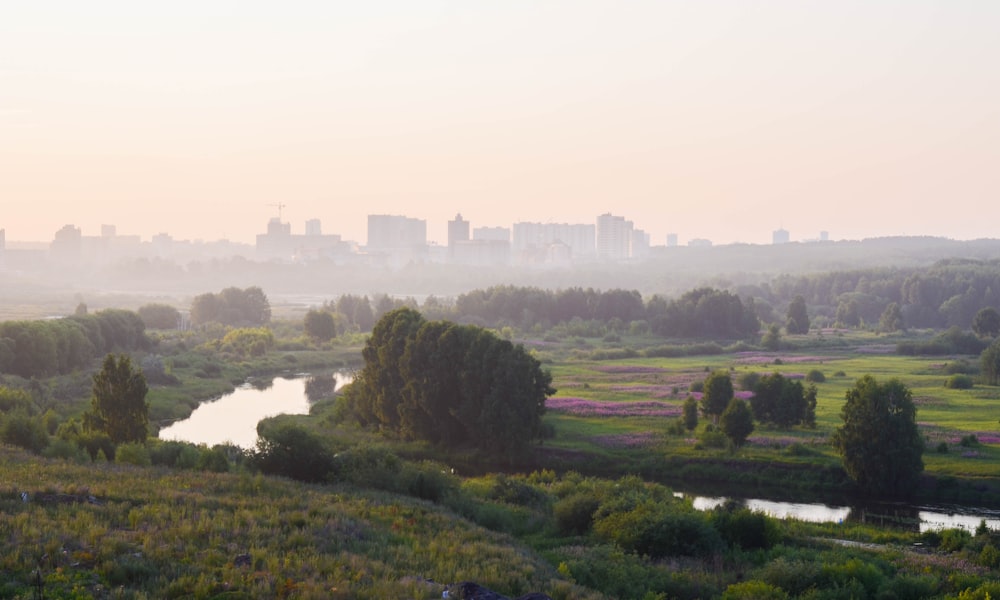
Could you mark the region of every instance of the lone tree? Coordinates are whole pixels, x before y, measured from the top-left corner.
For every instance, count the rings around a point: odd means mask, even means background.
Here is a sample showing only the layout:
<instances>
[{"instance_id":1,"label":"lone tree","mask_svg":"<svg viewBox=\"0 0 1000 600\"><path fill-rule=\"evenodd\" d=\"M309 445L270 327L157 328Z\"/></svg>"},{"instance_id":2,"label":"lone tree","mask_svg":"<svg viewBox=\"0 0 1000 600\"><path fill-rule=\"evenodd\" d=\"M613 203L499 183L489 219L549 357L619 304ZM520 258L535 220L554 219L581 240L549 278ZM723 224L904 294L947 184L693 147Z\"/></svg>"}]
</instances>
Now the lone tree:
<instances>
[{"instance_id":1,"label":"lone tree","mask_svg":"<svg viewBox=\"0 0 1000 600\"><path fill-rule=\"evenodd\" d=\"M771 423L781 428L786 428L800 424L808 426L815 426L815 411L817 391L815 386L803 387L802 383L785 377L776 371L773 375L762 376L753 388L754 394L750 401L754 416L762 423Z\"/></svg>"},{"instance_id":2,"label":"lone tree","mask_svg":"<svg viewBox=\"0 0 1000 600\"><path fill-rule=\"evenodd\" d=\"M92 406L88 419L91 428L106 433L113 443L118 444L132 442L144 443L147 437L148 415L148 405L144 399L149 389L141 369L133 367L128 356L109 354L105 357L101 371L93 376L92 397Z\"/></svg>"},{"instance_id":3,"label":"lone tree","mask_svg":"<svg viewBox=\"0 0 1000 600\"><path fill-rule=\"evenodd\" d=\"M786 325L786 329L789 334L804 334L808 333L810 324L804 297L797 294L790 304L788 309Z\"/></svg>"},{"instance_id":4,"label":"lone tree","mask_svg":"<svg viewBox=\"0 0 1000 600\"><path fill-rule=\"evenodd\" d=\"M874 496L903 496L912 491L924 467L922 459L924 444L916 423L916 410L910 390L895 378L881 385L869 374L857 381L854 387L846 392L846 401L841 413L844 424L833 433L832 442L841 456L848 475L868 494Z\"/></svg>"},{"instance_id":5,"label":"lone tree","mask_svg":"<svg viewBox=\"0 0 1000 600\"><path fill-rule=\"evenodd\" d=\"M734 446L739 447L743 445L747 438L754 429L753 416L750 406L744 400L734 397L729 403L727 407L722 413L720 419L720 428L727 438L732 442Z\"/></svg>"},{"instance_id":6,"label":"lone tree","mask_svg":"<svg viewBox=\"0 0 1000 600\"><path fill-rule=\"evenodd\" d=\"M717 422L718 418L727 407L734 396L734 389L729 373L725 371L715 371L705 379L703 387L703 396L701 402L702 413L713 418L713 422Z\"/></svg>"},{"instance_id":7,"label":"lone tree","mask_svg":"<svg viewBox=\"0 0 1000 600\"><path fill-rule=\"evenodd\" d=\"M304 330L307 336L319 342L326 342L337 336L337 329L335 320L332 314L326 311L309 310L304 319Z\"/></svg>"},{"instance_id":8,"label":"lone tree","mask_svg":"<svg viewBox=\"0 0 1000 600\"><path fill-rule=\"evenodd\" d=\"M978 335L982 337L994 338L1000 335L1000 313L992 307L987 307L979 310L974 319L972 326L974 332Z\"/></svg>"},{"instance_id":9,"label":"lone tree","mask_svg":"<svg viewBox=\"0 0 1000 600\"><path fill-rule=\"evenodd\" d=\"M698 411L697 402L694 397L689 395L683 405L683 420L685 428L689 431L692 431L697 428L698 422Z\"/></svg>"}]
</instances>

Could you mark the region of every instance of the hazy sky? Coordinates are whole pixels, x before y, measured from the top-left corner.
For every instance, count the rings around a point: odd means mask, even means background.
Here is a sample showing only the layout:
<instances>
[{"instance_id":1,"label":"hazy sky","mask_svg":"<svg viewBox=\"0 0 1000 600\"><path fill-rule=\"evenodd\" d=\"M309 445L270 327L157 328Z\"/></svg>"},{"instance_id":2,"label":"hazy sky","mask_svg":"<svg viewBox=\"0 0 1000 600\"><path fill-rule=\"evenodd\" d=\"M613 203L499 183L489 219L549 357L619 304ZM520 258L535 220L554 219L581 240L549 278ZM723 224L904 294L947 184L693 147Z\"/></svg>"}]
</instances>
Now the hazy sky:
<instances>
[{"instance_id":1,"label":"hazy sky","mask_svg":"<svg viewBox=\"0 0 1000 600\"><path fill-rule=\"evenodd\" d=\"M281 204L294 233L303 233L305 219L320 218L325 232L364 242L368 213L404 214L428 220L429 238L444 242L447 220L459 212L476 227L526 221L591 223L604 211L625 216L663 245L667 232L716 241L766 243L779 226L801 241L828 229L832 239L927 234L957 238L1000 237L1000 3L995 0L839 0L557 1L185 2L7 0L0 4L0 224L10 240L47 240L67 222L94 236L104 222L145 238L164 230L181 239L252 241Z\"/></svg>"}]
</instances>

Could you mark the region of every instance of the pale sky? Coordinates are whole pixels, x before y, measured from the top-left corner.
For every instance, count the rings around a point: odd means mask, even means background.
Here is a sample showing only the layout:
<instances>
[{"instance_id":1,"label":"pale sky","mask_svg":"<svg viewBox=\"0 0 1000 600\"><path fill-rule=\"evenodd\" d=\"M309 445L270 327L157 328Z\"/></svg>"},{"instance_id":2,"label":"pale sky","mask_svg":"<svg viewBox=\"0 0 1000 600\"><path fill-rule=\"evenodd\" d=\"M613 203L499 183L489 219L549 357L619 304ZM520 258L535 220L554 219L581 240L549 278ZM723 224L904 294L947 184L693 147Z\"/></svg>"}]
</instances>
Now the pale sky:
<instances>
[{"instance_id":1,"label":"pale sky","mask_svg":"<svg viewBox=\"0 0 1000 600\"><path fill-rule=\"evenodd\" d=\"M0 4L0 223L9 241L47 241L67 222L98 236L101 223L116 224L120 234L170 233L179 239L252 241L282 204L293 233L303 233L306 219L321 218L324 231L364 243L368 214L402 214L427 220L430 239L444 242L447 221L459 211L474 226L508 226L517 221L591 223L603 212L625 216L663 245L667 233L722 242L769 243L773 229L784 227L794 240L814 238L825 229L834 240L893 235L938 235L961 239L1000 236L1000 2L993 0L741 0L641 1L561 0L308 2L3 0Z\"/></svg>"}]
</instances>

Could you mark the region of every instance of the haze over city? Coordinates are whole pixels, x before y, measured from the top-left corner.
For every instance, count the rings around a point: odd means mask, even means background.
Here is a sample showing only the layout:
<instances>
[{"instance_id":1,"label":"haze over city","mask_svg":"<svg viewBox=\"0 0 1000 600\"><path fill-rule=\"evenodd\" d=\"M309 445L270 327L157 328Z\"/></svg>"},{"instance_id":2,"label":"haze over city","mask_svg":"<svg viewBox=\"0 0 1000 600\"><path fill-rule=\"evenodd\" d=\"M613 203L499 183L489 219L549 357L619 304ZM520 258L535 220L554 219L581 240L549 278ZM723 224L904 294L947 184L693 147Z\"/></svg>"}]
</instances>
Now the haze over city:
<instances>
[{"instance_id":1,"label":"haze over city","mask_svg":"<svg viewBox=\"0 0 1000 600\"><path fill-rule=\"evenodd\" d=\"M933 234L960 239L995 237L1000 156L999 4L990 1L849 2L549 2L542 4L427 2L311 3L295 5L211 1L151 5L109 1L8 3L0 7L0 217L8 241L47 241L68 222L95 236L103 223L114 223L121 234L251 242L284 203L282 217L300 234L307 219L321 218L324 232L363 242L369 214L399 214L427 220L429 241L446 242L446 222L460 212L475 226L506 226L518 221L588 223L608 211L628 217L662 246L668 233L720 242L768 243L779 226L803 240L830 230L832 239Z\"/></svg>"}]
</instances>

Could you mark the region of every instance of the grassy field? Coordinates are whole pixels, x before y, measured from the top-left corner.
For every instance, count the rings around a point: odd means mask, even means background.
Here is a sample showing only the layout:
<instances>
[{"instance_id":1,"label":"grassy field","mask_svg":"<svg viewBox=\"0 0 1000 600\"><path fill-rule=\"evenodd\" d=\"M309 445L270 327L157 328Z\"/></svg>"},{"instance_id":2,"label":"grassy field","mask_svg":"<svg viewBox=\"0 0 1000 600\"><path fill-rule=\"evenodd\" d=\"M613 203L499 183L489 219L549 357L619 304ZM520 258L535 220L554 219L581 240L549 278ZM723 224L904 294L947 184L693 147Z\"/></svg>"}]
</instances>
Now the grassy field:
<instances>
[{"instance_id":1,"label":"grassy field","mask_svg":"<svg viewBox=\"0 0 1000 600\"><path fill-rule=\"evenodd\" d=\"M863 333L839 336L834 344L818 343L815 336L790 340L802 348L776 352L743 351L703 356L668 358L637 357L609 360L593 360L576 350L549 347L544 350L557 393L550 401L546 421L556 432L555 438L544 442L548 453L565 458L577 456L579 463L616 464L634 472L643 472L656 457L697 460L713 459L812 465L834 469L840 462L828 441L831 433L842 423L840 413L848 389L863 375L870 374L880 380L899 379L911 390L918 409L917 420L926 440L925 473L940 477L1000 479L1000 427L997 423L1000 388L977 384L971 389L952 389L945 387L947 364L963 360L976 366L977 356L913 357L895 355L892 340ZM737 449L708 447L699 441L705 426L704 417L695 432L669 433L692 386L717 369L728 371L740 396L740 380L749 373L764 375L776 372L803 381L810 372L819 371L824 380L817 383L816 427L778 430L759 424L744 447ZM592 340L585 347L599 347L600 340Z\"/></svg>"}]
</instances>

